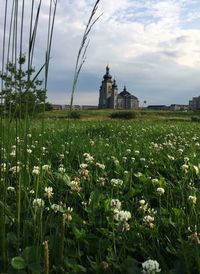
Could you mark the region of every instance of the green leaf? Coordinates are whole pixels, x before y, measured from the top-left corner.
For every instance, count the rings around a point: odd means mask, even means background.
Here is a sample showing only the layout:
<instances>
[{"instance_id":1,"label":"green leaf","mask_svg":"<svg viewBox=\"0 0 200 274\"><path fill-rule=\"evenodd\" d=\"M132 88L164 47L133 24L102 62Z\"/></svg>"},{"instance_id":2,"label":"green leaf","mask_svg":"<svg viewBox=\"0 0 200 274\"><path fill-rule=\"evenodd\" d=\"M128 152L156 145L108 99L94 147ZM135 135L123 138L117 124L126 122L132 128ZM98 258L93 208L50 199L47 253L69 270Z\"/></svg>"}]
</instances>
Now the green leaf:
<instances>
[{"instance_id":1,"label":"green leaf","mask_svg":"<svg viewBox=\"0 0 200 274\"><path fill-rule=\"evenodd\" d=\"M12 258L11 263L12 267L17 270L21 270L25 268L27 264L26 263L23 257L17 256L19 257L16 257Z\"/></svg>"}]
</instances>

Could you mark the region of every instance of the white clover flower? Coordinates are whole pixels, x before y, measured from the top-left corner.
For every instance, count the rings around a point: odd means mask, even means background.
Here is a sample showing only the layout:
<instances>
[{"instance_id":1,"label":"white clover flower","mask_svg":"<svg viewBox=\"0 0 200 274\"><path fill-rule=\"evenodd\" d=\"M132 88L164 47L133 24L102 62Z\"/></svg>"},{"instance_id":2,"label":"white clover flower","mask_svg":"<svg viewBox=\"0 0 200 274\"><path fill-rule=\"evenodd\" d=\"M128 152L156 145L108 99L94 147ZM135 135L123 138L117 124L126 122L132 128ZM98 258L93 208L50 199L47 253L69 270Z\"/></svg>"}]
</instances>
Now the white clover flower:
<instances>
[{"instance_id":1,"label":"white clover flower","mask_svg":"<svg viewBox=\"0 0 200 274\"><path fill-rule=\"evenodd\" d=\"M127 222L130 218L131 220L131 213L129 211L119 210L114 210L114 218L117 222L121 223L123 222Z\"/></svg>"},{"instance_id":2,"label":"white clover flower","mask_svg":"<svg viewBox=\"0 0 200 274\"><path fill-rule=\"evenodd\" d=\"M98 167L103 170L105 170L105 165L97 162L96 165Z\"/></svg>"},{"instance_id":3,"label":"white clover flower","mask_svg":"<svg viewBox=\"0 0 200 274\"><path fill-rule=\"evenodd\" d=\"M119 187L123 185L123 181L120 179L111 179L111 182L112 186L116 187L119 186Z\"/></svg>"},{"instance_id":4,"label":"white clover flower","mask_svg":"<svg viewBox=\"0 0 200 274\"><path fill-rule=\"evenodd\" d=\"M34 166L33 171L32 169L32 174L37 176L38 174L39 176L40 171L40 167L38 166Z\"/></svg>"},{"instance_id":5,"label":"white clover flower","mask_svg":"<svg viewBox=\"0 0 200 274\"><path fill-rule=\"evenodd\" d=\"M33 136L29 133L28 135L27 133L27 137L30 138Z\"/></svg>"},{"instance_id":6,"label":"white clover flower","mask_svg":"<svg viewBox=\"0 0 200 274\"><path fill-rule=\"evenodd\" d=\"M156 260L152 260L150 259L148 260L143 263L142 264L142 269L143 267L142 273L147 274L153 274L158 273L162 270L159 268L159 264Z\"/></svg>"},{"instance_id":7,"label":"white clover flower","mask_svg":"<svg viewBox=\"0 0 200 274\"><path fill-rule=\"evenodd\" d=\"M89 164L83 163L81 163L80 166L81 169L87 169L88 165Z\"/></svg>"},{"instance_id":8,"label":"white clover flower","mask_svg":"<svg viewBox=\"0 0 200 274\"><path fill-rule=\"evenodd\" d=\"M86 162L89 163L93 163L94 159L95 158L88 153L84 153L83 155L85 159Z\"/></svg>"},{"instance_id":9,"label":"white clover flower","mask_svg":"<svg viewBox=\"0 0 200 274\"><path fill-rule=\"evenodd\" d=\"M31 149L27 149L27 153L30 154L32 153L32 150Z\"/></svg>"},{"instance_id":10,"label":"white clover flower","mask_svg":"<svg viewBox=\"0 0 200 274\"><path fill-rule=\"evenodd\" d=\"M134 151L135 155L139 155L140 153L140 151L136 150Z\"/></svg>"},{"instance_id":11,"label":"white clover flower","mask_svg":"<svg viewBox=\"0 0 200 274\"><path fill-rule=\"evenodd\" d=\"M112 199L110 204L113 209L121 210L119 209L121 209L121 201L117 199Z\"/></svg>"},{"instance_id":12,"label":"white clover flower","mask_svg":"<svg viewBox=\"0 0 200 274\"><path fill-rule=\"evenodd\" d=\"M126 149L126 151L129 155L131 153L131 149Z\"/></svg>"},{"instance_id":13,"label":"white clover flower","mask_svg":"<svg viewBox=\"0 0 200 274\"><path fill-rule=\"evenodd\" d=\"M52 197L54 193L53 192L53 188L51 187L45 187L45 196L49 197L48 198L48 199L52 198Z\"/></svg>"},{"instance_id":14,"label":"white clover flower","mask_svg":"<svg viewBox=\"0 0 200 274\"><path fill-rule=\"evenodd\" d=\"M21 169L19 165L15 166L14 166L9 169L10 172L11 170L12 174L14 174L19 173Z\"/></svg>"},{"instance_id":15,"label":"white clover flower","mask_svg":"<svg viewBox=\"0 0 200 274\"><path fill-rule=\"evenodd\" d=\"M64 168L63 164L61 164L58 169L59 172L61 173L65 173L66 169Z\"/></svg>"},{"instance_id":16,"label":"white clover flower","mask_svg":"<svg viewBox=\"0 0 200 274\"><path fill-rule=\"evenodd\" d=\"M143 199L141 199L139 202L140 205L143 205L147 202Z\"/></svg>"},{"instance_id":17,"label":"white clover flower","mask_svg":"<svg viewBox=\"0 0 200 274\"><path fill-rule=\"evenodd\" d=\"M187 163L189 162L189 158L188 157L184 157L184 162Z\"/></svg>"},{"instance_id":18,"label":"white clover flower","mask_svg":"<svg viewBox=\"0 0 200 274\"><path fill-rule=\"evenodd\" d=\"M78 178L73 179L75 180L70 181L70 184L69 185L71 189L71 192L76 193L80 192L81 190L80 183L80 179Z\"/></svg>"},{"instance_id":19,"label":"white clover flower","mask_svg":"<svg viewBox=\"0 0 200 274\"><path fill-rule=\"evenodd\" d=\"M41 198L37 198L33 200L33 208L37 209L45 207L44 206L44 202Z\"/></svg>"},{"instance_id":20,"label":"white clover flower","mask_svg":"<svg viewBox=\"0 0 200 274\"><path fill-rule=\"evenodd\" d=\"M42 168L43 171L49 171L51 168L51 166L46 164L47 165L43 165Z\"/></svg>"},{"instance_id":21,"label":"white clover flower","mask_svg":"<svg viewBox=\"0 0 200 274\"><path fill-rule=\"evenodd\" d=\"M196 204L197 198L198 197L194 196L190 195L188 198L188 201L192 203L192 204Z\"/></svg>"},{"instance_id":22,"label":"white clover flower","mask_svg":"<svg viewBox=\"0 0 200 274\"><path fill-rule=\"evenodd\" d=\"M153 184L154 183L158 183L160 181L156 178L155 178L151 180Z\"/></svg>"},{"instance_id":23,"label":"white clover flower","mask_svg":"<svg viewBox=\"0 0 200 274\"><path fill-rule=\"evenodd\" d=\"M159 195L163 195L165 193L165 189L161 187L158 187L157 190L156 190Z\"/></svg>"},{"instance_id":24,"label":"white clover flower","mask_svg":"<svg viewBox=\"0 0 200 274\"><path fill-rule=\"evenodd\" d=\"M52 204L51 207L51 208L55 213L59 212L63 212L63 207L60 205L56 204Z\"/></svg>"},{"instance_id":25,"label":"white clover flower","mask_svg":"<svg viewBox=\"0 0 200 274\"><path fill-rule=\"evenodd\" d=\"M16 155L16 150L15 149L11 151L10 156L15 157Z\"/></svg>"},{"instance_id":26,"label":"white clover flower","mask_svg":"<svg viewBox=\"0 0 200 274\"><path fill-rule=\"evenodd\" d=\"M186 174L188 172L189 166L187 164L183 164L181 167L181 168Z\"/></svg>"},{"instance_id":27,"label":"white clover flower","mask_svg":"<svg viewBox=\"0 0 200 274\"><path fill-rule=\"evenodd\" d=\"M155 227L154 226L154 222L153 224L154 220L154 217L153 217L149 215L145 216L143 219L143 223L144 221L145 225L151 228Z\"/></svg>"},{"instance_id":28,"label":"white clover flower","mask_svg":"<svg viewBox=\"0 0 200 274\"><path fill-rule=\"evenodd\" d=\"M8 189L6 190L13 192L15 192L15 188L11 186L10 186L6 188Z\"/></svg>"}]
</instances>

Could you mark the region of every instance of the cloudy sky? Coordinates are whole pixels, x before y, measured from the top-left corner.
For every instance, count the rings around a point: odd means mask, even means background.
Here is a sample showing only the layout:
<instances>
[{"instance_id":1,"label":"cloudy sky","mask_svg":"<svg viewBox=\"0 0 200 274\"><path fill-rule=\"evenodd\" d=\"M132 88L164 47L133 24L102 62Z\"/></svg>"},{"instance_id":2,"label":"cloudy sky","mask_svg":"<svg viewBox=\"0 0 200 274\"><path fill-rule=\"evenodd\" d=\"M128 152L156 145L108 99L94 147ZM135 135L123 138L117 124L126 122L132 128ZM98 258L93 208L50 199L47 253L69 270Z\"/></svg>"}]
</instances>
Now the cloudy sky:
<instances>
[{"instance_id":1,"label":"cloudy sky","mask_svg":"<svg viewBox=\"0 0 200 274\"><path fill-rule=\"evenodd\" d=\"M146 99L147 105L154 104L164 104L168 105L173 103L186 104L192 97L200 95L200 0L101 0L96 15L103 14L93 28L90 34L90 43L87 53L87 59L81 72L76 91L74 103L79 104L97 105L100 85L104 74L106 65L109 64L111 74L116 80L120 92L126 83L127 90L139 98L141 104ZM75 63L82 36L93 5L96 1L90 0L58 0L57 11L52 48L48 88L48 100L53 103L69 104ZM41 58L44 46L44 39L46 31L47 15L46 11L48 0L43 0L42 10L37 41L37 60ZM1 11L5 0L0 0ZM0 36L2 35L2 20Z\"/></svg>"}]
</instances>

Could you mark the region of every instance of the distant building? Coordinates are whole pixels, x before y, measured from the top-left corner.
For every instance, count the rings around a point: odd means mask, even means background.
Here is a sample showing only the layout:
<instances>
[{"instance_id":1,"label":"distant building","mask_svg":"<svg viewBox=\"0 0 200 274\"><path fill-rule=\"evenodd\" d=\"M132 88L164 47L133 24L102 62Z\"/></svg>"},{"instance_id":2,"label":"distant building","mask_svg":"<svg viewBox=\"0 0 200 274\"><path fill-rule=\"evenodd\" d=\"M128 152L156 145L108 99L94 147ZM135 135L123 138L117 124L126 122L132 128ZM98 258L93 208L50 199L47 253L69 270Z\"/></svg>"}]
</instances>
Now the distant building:
<instances>
[{"instance_id":1,"label":"distant building","mask_svg":"<svg viewBox=\"0 0 200 274\"><path fill-rule=\"evenodd\" d=\"M175 104L171 104L170 107L171 110L180 111L188 110L189 106L187 105Z\"/></svg>"},{"instance_id":2,"label":"distant building","mask_svg":"<svg viewBox=\"0 0 200 274\"><path fill-rule=\"evenodd\" d=\"M54 111L55 110L62 110L62 105L55 104L51 104L51 105Z\"/></svg>"},{"instance_id":3,"label":"distant building","mask_svg":"<svg viewBox=\"0 0 200 274\"><path fill-rule=\"evenodd\" d=\"M157 110L165 110L169 109L169 107L165 105L150 105L146 108L148 109Z\"/></svg>"},{"instance_id":4,"label":"distant building","mask_svg":"<svg viewBox=\"0 0 200 274\"><path fill-rule=\"evenodd\" d=\"M200 96L196 97L193 97L193 99L189 101L189 108L192 110L200 110Z\"/></svg>"},{"instance_id":5,"label":"distant building","mask_svg":"<svg viewBox=\"0 0 200 274\"><path fill-rule=\"evenodd\" d=\"M126 86L125 85L123 91L118 94L118 87L117 87L115 79L113 80L112 81L112 77L109 72L109 68L107 65L106 69L106 73L103 77L103 79L99 92L99 106L98 104L99 109L103 109L107 108L114 109L134 109L139 107L139 102L138 98L132 95L126 90Z\"/></svg>"}]
</instances>

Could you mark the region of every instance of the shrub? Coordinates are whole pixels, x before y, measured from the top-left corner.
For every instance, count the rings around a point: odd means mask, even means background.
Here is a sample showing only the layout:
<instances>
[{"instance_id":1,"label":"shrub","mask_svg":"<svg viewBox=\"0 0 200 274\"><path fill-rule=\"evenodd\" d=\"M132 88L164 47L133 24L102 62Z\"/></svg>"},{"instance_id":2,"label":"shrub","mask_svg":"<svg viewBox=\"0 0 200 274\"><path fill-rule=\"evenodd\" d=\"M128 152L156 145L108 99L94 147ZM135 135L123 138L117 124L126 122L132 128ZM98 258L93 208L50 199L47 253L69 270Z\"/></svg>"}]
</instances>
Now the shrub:
<instances>
[{"instance_id":1,"label":"shrub","mask_svg":"<svg viewBox=\"0 0 200 274\"><path fill-rule=\"evenodd\" d=\"M73 119L80 119L81 117L81 116L80 112L76 111L72 110L74 111L70 111L68 114L68 118Z\"/></svg>"},{"instance_id":2,"label":"shrub","mask_svg":"<svg viewBox=\"0 0 200 274\"><path fill-rule=\"evenodd\" d=\"M118 112L114 112L110 114L110 117L114 119L132 119L136 118L136 113L133 111L116 111Z\"/></svg>"}]
</instances>

